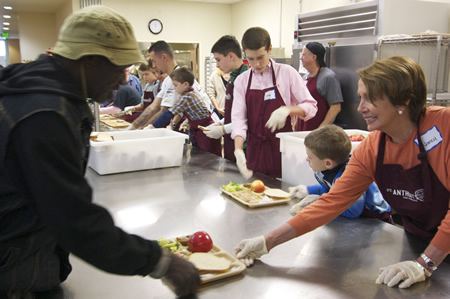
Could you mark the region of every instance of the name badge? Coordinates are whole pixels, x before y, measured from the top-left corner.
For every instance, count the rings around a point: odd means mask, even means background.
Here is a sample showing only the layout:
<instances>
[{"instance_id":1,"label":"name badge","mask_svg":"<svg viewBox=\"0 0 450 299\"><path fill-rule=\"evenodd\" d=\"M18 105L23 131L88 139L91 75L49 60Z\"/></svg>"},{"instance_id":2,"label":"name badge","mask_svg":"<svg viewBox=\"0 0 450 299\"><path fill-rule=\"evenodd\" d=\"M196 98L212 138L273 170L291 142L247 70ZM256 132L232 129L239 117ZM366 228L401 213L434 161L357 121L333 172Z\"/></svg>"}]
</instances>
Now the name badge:
<instances>
[{"instance_id":1,"label":"name badge","mask_svg":"<svg viewBox=\"0 0 450 299\"><path fill-rule=\"evenodd\" d=\"M274 88L273 90L268 90L270 91L265 92L264 99L264 101L269 100L273 100L277 97L276 96Z\"/></svg>"},{"instance_id":2,"label":"name badge","mask_svg":"<svg viewBox=\"0 0 450 299\"><path fill-rule=\"evenodd\" d=\"M443 139L441 134L437 127L433 125L433 127L421 135L421 139L425 149L427 152L429 151L441 143ZM416 138L415 137L414 141L418 147L418 139Z\"/></svg>"}]
</instances>

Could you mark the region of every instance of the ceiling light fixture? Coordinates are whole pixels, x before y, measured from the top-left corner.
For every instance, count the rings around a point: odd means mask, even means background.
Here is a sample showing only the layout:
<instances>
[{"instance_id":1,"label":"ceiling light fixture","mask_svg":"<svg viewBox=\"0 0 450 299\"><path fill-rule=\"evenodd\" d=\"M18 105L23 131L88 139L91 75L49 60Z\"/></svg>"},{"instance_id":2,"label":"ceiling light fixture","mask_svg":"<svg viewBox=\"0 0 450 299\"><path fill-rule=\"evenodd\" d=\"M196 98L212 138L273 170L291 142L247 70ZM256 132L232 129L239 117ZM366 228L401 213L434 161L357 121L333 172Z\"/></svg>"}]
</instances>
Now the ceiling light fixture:
<instances>
[{"instance_id":1,"label":"ceiling light fixture","mask_svg":"<svg viewBox=\"0 0 450 299\"><path fill-rule=\"evenodd\" d=\"M14 9L10 6L4 6L3 8L7 10L11 10Z\"/></svg>"},{"instance_id":2,"label":"ceiling light fixture","mask_svg":"<svg viewBox=\"0 0 450 299\"><path fill-rule=\"evenodd\" d=\"M3 25L8 26L11 24L8 22L3 22Z\"/></svg>"},{"instance_id":3,"label":"ceiling light fixture","mask_svg":"<svg viewBox=\"0 0 450 299\"><path fill-rule=\"evenodd\" d=\"M3 15L3 17L8 19L12 17L9 15Z\"/></svg>"},{"instance_id":4,"label":"ceiling light fixture","mask_svg":"<svg viewBox=\"0 0 450 299\"><path fill-rule=\"evenodd\" d=\"M3 30L9 30L9 28L7 27L3 27Z\"/></svg>"}]
</instances>

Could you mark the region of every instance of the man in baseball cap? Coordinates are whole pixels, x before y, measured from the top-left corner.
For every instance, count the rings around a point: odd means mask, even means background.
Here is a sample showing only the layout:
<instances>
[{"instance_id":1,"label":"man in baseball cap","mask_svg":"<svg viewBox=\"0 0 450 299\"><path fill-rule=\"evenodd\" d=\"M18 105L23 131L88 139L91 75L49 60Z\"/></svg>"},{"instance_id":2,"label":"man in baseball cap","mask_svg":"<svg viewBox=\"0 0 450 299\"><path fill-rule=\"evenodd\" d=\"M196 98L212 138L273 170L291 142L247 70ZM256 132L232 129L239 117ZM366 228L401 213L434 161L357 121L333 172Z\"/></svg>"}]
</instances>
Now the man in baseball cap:
<instances>
[{"instance_id":1,"label":"man in baseball cap","mask_svg":"<svg viewBox=\"0 0 450 299\"><path fill-rule=\"evenodd\" d=\"M304 67L309 73L306 79L308 90L317 102L317 106L318 110L315 116L307 121L300 120L296 125L296 131L310 131L328 124L332 124L335 120L337 115L341 110L341 104L343 101L340 84L334 72L330 69L327 66L324 59L326 51L322 44L318 42L310 42L304 46L301 57L301 60Z\"/></svg>"},{"instance_id":2,"label":"man in baseball cap","mask_svg":"<svg viewBox=\"0 0 450 299\"><path fill-rule=\"evenodd\" d=\"M96 267L108 272L123 275L137 275L161 278L179 296L195 293L200 283L198 272L192 264L162 248L156 242L126 233L114 225L111 215L102 207L92 203L92 190L84 177L89 149L89 139L92 128L92 114L87 103L88 98L100 103L111 97L113 90L118 88L125 80L124 70L132 64L144 62L129 22L116 12L104 6L92 6L76 12L67 18L62 27L56 44L50 55L42 55L35 61L25 64L10 65L0 71L0 258L0 298L48 298L69 275L71 268L68 257L69 251Z\"/></svg>"}]
</instances>

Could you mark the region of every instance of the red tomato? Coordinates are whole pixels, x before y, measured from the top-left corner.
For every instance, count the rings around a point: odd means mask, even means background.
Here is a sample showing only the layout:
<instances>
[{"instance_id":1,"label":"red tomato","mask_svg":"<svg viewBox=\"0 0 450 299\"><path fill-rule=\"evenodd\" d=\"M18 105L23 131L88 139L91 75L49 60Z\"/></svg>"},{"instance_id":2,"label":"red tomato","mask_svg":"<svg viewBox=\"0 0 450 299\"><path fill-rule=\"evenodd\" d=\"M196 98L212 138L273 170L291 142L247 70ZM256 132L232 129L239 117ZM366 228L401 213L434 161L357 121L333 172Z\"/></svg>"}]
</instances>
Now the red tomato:
<instances>
[{"instance_id":1,"label":"red tomato","mask_svg":"<svg viewBox=\"0 0 450 299\"><path fill-rule=\"evenodd\" d=\"M265 188L265 187L264 183L260 180L256 180L252 182L250 187L252 191L257 192L255 193L260 193L264 192Z\"/></svg>"},{"instance_id":2,"label":"red tomato","mask_svg":"<svg viewBox=\"0 0 450 299\"><path fill-rule=\"evenodd\" d=\"M359 142L364 140L362 139L366 138L362 135L354 134L353 135L349 135L350 140L353 142Z\"/></svg>"},{"instance_id":3,"label":"red tomato","mask_svg":"<svg viewBox=\"0 0 450 299\"><path fill-rule=\"evenodd\" d=\"M213 245L212 239L211 238L208 233L207 233L203 231L199 231L199 232L194 233L190 238L188 242L188 249L192 252L208 252L212 249Z\"/></svg>"}]
</instances>

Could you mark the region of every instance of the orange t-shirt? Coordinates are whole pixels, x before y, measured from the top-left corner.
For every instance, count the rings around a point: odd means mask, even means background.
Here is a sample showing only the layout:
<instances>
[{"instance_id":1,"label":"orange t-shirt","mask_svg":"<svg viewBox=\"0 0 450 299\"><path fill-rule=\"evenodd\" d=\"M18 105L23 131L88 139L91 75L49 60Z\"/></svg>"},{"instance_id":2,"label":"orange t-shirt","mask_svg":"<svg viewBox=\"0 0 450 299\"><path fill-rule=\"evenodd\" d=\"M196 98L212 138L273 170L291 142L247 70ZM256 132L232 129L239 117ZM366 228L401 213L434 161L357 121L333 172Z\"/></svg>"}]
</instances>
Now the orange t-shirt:
<instances>
[{"instance_id":1,"label":"orange t-shirt","mask_svg":"<svg viewBox=\"0 0 450 299\"><path fill-rule=\"evenodd\" d=\"M376 162L381 131L373 131L355 150L345 171L328 193L324 194L319 200L305 208L287 222L296 230L298 235L302 235L332 220L349 207L357 200L375 179ZM436 175L446 189L450 191L450 108L434 106L428 108L425 117L421 119L420 128L421 135L431 129L435 132L439 132L442 137L442 141L426 146L428 161ZM417 134L415 130L406 141L400 144L393 144L388 137L386 143L384 164L399 164L406 170L420 163L417 157L419 149L414 140ZM444 252L450 253L450 198L449 203L449 210L439 226L438 231L430 243Z\"/></svg>"}]
</instances>

